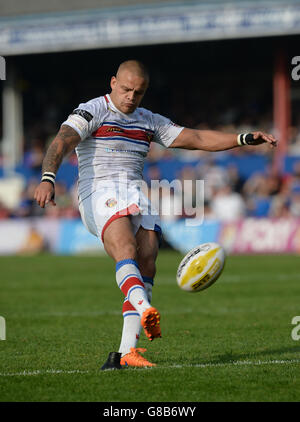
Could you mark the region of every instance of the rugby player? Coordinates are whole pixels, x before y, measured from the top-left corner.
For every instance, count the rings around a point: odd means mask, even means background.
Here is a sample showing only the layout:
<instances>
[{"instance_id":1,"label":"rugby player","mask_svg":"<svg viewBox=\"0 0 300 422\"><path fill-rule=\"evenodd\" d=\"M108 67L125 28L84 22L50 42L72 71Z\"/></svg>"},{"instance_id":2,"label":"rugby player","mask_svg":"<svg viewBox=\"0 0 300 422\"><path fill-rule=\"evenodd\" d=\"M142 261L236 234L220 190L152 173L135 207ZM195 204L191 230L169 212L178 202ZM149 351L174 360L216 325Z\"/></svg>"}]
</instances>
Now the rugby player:
<instances>
[{"instance_id":1,"label":"rugby player","mask_svg":"<svg viewBox=\"0 0 300 422\"><path fill-rule=\"evenodd\" d=\"M142 326L149 341L161 337L160 315L157 309L151 305L152 293L161 232L159 215L151 213L151 204L142 192L139 183L142 179L143 167L151 142L156 142L166 147L194 150L221 151L245 145L255 145L267 143L272 147L276 146L276 141L273 135L258 131L248 134L231 134L208 130L199 130L179 126L167 118L143 108L139 107L149 85L149 75L144 65L136 60L129 60L121 63L115 76L110 79L111 93L80 104L62 124L56 136L49 146L43 161L41 182L35 192L34 198L43 209L47 203L55 206L55 177L63 158L75 148L78 158L79 175L78 186L79 208L82 220L87 229L102 241L106 252L116 262L116 281L124 296L123 309L123 329L119 351L110 353L107 360L101 369L120 369L125 366L156 366L141 355L147 349L136 348Z\"/></svg>"}]
</instances>

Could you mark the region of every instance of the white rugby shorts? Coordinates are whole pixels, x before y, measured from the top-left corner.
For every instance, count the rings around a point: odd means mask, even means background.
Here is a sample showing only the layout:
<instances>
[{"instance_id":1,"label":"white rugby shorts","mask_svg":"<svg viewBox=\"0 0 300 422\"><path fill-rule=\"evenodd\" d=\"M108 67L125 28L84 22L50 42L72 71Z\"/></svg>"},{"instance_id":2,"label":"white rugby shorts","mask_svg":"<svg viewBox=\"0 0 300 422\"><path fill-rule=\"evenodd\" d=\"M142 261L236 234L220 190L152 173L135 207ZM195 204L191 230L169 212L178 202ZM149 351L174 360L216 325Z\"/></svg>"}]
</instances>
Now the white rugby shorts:
<instances>
[{"instance_id":1,"label":"white rugby shorts","mask_svg":"<svg viewBox=\"0 0 300 422\"><path fill-rule=\"evenodd\" d=\"M157 211L152 207L149 200L137 185L129 185L118 183L102 183L102 186L83 200L79 202L79 209L83 223L89 232L98 237L103 242L104 233L106 229L112 221L123 216L131 215L131 220L134 234L136 234L139 228L142 227L147 230L157 231L159 240L161 243L161 225L160 218Z\"/></svg>"}]
</instances>

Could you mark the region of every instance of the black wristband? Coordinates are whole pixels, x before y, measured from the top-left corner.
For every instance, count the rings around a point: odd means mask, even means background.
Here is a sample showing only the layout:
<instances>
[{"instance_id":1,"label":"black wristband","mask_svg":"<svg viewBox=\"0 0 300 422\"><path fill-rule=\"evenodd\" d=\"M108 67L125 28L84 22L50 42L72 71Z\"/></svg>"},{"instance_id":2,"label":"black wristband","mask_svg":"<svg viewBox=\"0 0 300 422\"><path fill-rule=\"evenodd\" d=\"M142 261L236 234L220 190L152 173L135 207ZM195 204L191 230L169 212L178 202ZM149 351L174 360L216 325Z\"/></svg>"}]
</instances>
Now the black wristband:
<instances>
[{"instance_id":1,"label":"black wristband","mask_svg":"<svg viewBox=\"0 0 300 422\"><path fill-rule=\"evenodd\" d=\"M252 133L249 133L245 134L239 134L237 138L237 141L238 145L242 146L249 145L254 145L256 144L254 138L253 134Z\"/></svg>"},{"instance_id":2,"label":"black wristband","mask_svg":"<svg viewBox=\"0 0 300 422\"><path fill-rule=\"evenodd\" d=\"M54 188L55 186L55 180L56 176L55 173L49 172L44 172L41 179L41 182L48 182L52 184L53 186Z\"/></svg>"}]
</instances>

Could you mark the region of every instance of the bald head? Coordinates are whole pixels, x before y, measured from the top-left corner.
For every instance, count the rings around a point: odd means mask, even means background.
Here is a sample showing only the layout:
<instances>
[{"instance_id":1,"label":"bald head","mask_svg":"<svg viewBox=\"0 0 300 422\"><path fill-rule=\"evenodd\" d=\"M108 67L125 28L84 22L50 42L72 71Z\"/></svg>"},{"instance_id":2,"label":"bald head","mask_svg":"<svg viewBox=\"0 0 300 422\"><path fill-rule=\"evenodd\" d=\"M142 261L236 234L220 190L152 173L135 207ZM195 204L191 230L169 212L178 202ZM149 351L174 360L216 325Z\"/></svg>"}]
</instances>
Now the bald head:
<instances>
[{"instance_id":1,"label":"bald head","mask_svg":"<svg viewBox=\"0 0 300 422\"><path fill-rule=\"evenodd\" d=\"M125 71L131 72L133 74L141 78L144 78L149 84L149 74L144 64L136 60L129 60L122 62L119 66L116 76L117 78Z\"/></svg>"},{"instance_id":2,"label":"bald head","mask_svg":"<svg viewBox=\"0 0 300 422\"><path fill-rule=\"evenodd\" d=\"M145 66L140 62L136 60L128 60L121 63L117 71L117 74L111 78L111 88L112 90L110 96L115 106L122 112L126 114L134 113L133 112L139 105L148 87L149 81L149 75Z\"/></svg>"}]
</instances>

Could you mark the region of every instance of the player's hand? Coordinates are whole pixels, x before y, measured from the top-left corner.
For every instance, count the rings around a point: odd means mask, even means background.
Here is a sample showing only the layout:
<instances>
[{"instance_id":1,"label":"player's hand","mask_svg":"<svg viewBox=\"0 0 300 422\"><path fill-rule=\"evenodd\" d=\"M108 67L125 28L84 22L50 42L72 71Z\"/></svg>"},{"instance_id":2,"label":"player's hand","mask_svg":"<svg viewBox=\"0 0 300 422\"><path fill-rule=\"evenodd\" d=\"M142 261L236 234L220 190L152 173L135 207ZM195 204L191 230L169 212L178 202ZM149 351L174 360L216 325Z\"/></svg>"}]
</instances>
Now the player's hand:
<instances>
[{"instance_id":1,"label":"player's hand","mask_svg":"<svg viewBox=\"0 0 300 422\"><path fill-rule=\"evenodd\" d=\"M258 131L256 132L251 133L252 137L253 138L248 140L246 137L246 143L249 145L259 145L264 143L268 143L269 144L271 148L273 148L277 146L277 141L274 137L273 135Z\"/></svg>"},{"instance_id":2,"label":"player's hand","mask_svg":"<svg viewBox=\"0 0 300 422\"><path fill-rule=\"evenodd\" d=\"M54 206L56 206L55 199L54 201L55 195L55 191L54 186L50 183L45 181L40 183L36 189L34 194L34 198L40 207L43 208L49 203L50 203Z\"/></svg>"}]
</instances>

